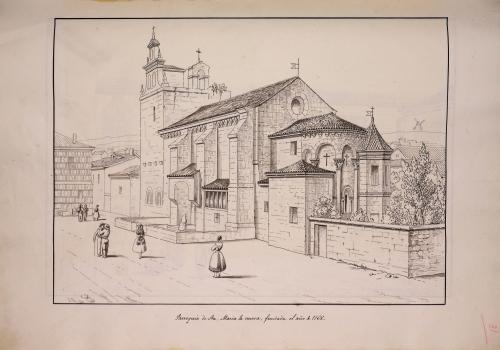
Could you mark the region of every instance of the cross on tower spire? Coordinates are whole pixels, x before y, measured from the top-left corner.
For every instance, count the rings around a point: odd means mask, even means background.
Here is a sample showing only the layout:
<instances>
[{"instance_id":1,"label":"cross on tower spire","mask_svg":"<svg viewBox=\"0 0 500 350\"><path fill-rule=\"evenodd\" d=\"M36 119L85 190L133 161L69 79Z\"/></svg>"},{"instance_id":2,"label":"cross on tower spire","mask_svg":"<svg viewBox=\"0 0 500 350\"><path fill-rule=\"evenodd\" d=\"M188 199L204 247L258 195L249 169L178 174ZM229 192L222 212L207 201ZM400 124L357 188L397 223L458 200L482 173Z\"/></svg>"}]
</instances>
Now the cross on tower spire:
<instances>
[{"instance_id":1,"label":"cross on tower spire","mask_svg":"<svg viewBox=\"0 0 500 350\"><path fill-rule=\"evenodd\" d=\"M201 50L198 48L195 52L197 53L198 57L198 62L202 61L201 60L200 58Z\"/></svg>"}]
</instances>

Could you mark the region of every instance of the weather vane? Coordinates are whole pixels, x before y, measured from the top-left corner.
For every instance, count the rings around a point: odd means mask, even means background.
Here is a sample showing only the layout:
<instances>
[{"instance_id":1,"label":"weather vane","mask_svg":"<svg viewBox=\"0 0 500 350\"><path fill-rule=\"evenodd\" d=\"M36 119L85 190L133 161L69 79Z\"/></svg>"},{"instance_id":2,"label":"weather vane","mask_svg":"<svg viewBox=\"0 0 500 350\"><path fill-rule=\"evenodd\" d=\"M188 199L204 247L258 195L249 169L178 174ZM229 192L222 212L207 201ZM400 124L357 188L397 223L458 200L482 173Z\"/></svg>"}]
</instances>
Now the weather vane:
<instances>
[{"instance_id":1,"label":"weather vane","mask_svg":"<svg viewBox=\"0 0 500 350\"><path fill-rule=\"evenodd\" d=\"M300 74L300 62L298 57L297 62L295 62L291 63L291 69L297 70L297 76L301 75Z\"/></svg>"},{"instance_id":2,"label":"weather vane","mask_svg":"<svg viewBox=\"0 0 500 350\"><path fill-rule=\"evenodd\" d=\"M367 113L366 115L367 117L371 117L373 120L374 116L374 108L373 106L365 113Z\"/></svg>"}]
</instances>

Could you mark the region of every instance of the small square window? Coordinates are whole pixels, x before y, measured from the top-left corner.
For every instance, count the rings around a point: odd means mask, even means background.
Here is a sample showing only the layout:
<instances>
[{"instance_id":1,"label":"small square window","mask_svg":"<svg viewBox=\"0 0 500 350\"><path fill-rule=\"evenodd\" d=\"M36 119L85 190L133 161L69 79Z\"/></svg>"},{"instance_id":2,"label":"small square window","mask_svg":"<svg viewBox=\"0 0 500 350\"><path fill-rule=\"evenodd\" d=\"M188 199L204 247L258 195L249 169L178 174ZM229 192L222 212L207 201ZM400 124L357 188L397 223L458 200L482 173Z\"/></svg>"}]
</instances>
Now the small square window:
<instances>
[{"instance_id":1,"label":"small square window","mask_svg":"<svg viewBox=\"0 0 500 350\"><path fill-rule=\"evenodd\" d=\"M297 141L293 141L291 142L290 143L290 154L292 155L296 155L297 153Z\"/></svg>"},{"instance_id":2,"label":"small square window","mask_svg":"<svg viewBox=\"0 0 500 350\"><path fill-rule=\"evenodd\" d=\"M269 212L269 203L268 201L264 201L264 212Z\"/></svg>"},{"instance_id":3,"label":"small square window","mask_svg":"<svg viewBox=\"0 0 500 350\"><path fill-rule=\"evenodd\" d=\"M298 208L296 207L289 207L289 223L298 223Z\"/></svg>"},{"instance_id":4,"label":"small square window","mask_svg":"<svg viewBox=\"0 0 500 350\"><path fill-rule=\"evenodd\" d=\"M214 223L220 223L220 213L214 213Z\"/></svg>"}]
</instances>

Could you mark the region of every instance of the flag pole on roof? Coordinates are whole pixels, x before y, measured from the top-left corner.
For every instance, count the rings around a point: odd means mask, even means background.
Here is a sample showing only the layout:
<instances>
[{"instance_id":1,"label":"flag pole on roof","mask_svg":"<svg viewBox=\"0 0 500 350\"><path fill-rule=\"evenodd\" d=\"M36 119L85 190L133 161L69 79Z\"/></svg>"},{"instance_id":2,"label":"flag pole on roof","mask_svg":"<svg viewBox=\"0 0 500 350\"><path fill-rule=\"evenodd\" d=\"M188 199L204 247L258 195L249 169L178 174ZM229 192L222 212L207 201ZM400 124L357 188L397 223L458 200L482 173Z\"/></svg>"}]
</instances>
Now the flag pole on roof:
<instances>
[{"instance_id":1,"label":"flag pole on roof","mask_svg":"<svg viewBox=\"0 0 500 350\"><path fill-rule=\"evenodd\" d=\"M292 62L291 65L291 69L296 70L297 70L297 76L301 75L300 74L300 60L301 59L297 58L297 62Z\"/></svg>"}]
</instances>

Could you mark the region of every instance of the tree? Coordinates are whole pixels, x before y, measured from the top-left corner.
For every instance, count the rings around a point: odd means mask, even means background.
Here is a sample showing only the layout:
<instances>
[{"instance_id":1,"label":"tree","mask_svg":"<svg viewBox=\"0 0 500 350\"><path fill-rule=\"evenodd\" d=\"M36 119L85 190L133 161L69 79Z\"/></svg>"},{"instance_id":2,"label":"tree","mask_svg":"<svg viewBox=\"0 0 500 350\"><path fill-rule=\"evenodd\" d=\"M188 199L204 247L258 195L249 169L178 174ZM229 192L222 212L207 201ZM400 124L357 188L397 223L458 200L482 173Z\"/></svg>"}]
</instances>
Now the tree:
<instances>
[{"instance_id":1,"label":"tree","mask_svg":"<svg viewBox=\"0 0 500 350\"><path fill-rule=\"evenodd\" d=\"M431 159L425 145L423 143L418 156L413 158L409 162L403 161L402 168L393 174L393 187L390 202L384 222L389 223L405 225L418 225L444 223L445 199L445 188L444 183L439 174L436 164Z\"/></svg>"},{"instance_id":2,"label":"tree","mask_svg":"<svg viewBox=\"0 0 500 350\"><path fill-rule=\"evenodd\" d=\"M223 93L227 91L227 86L223 83L219 84L215 82L210 85L210 88L213 94L219 94L219 100L220 102Z\"/></svg>"}]
</instances>

